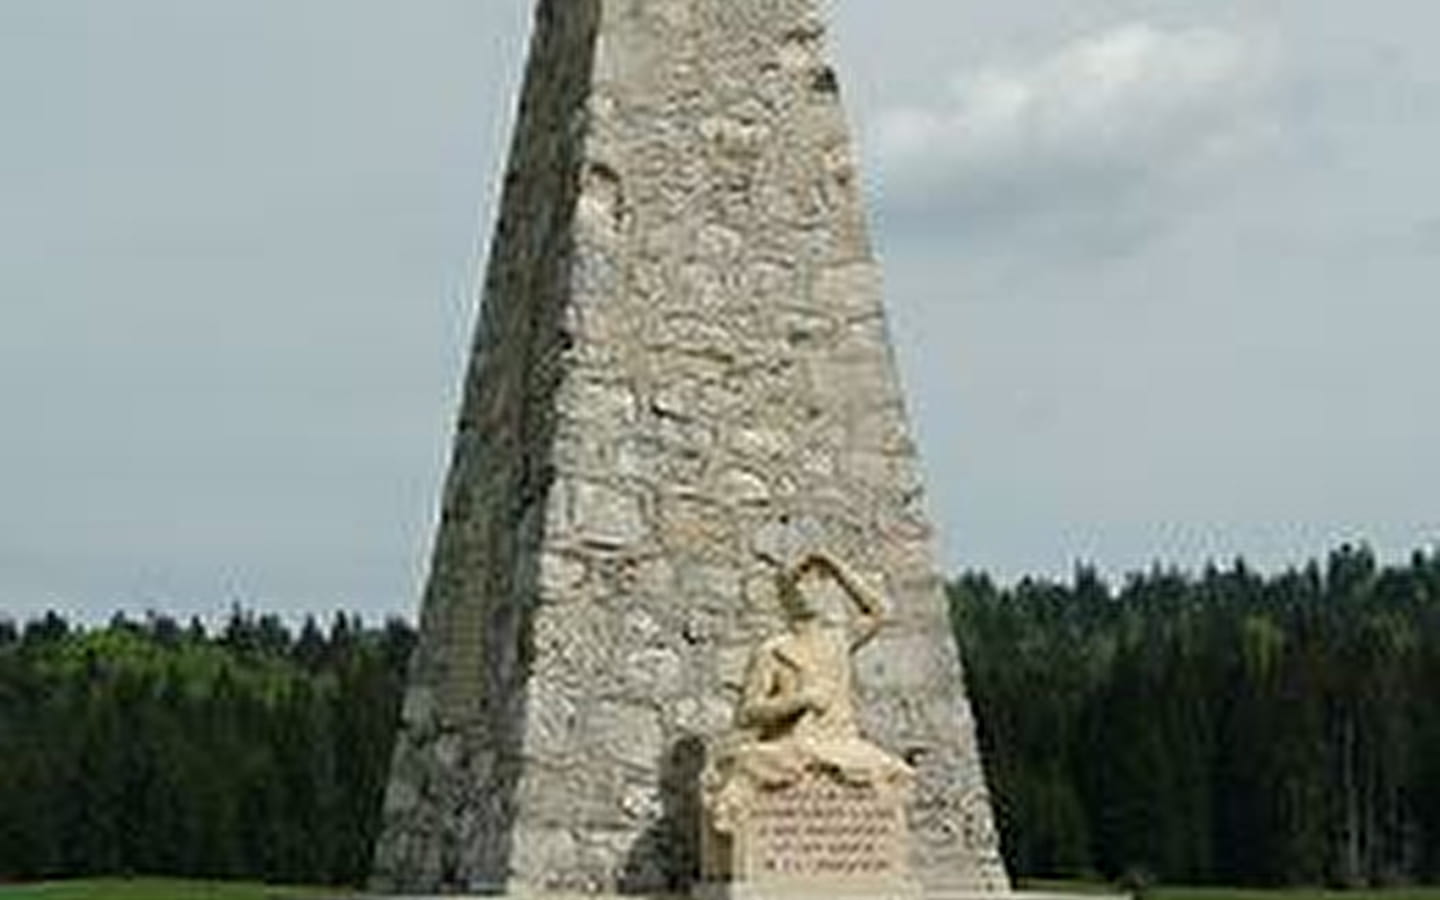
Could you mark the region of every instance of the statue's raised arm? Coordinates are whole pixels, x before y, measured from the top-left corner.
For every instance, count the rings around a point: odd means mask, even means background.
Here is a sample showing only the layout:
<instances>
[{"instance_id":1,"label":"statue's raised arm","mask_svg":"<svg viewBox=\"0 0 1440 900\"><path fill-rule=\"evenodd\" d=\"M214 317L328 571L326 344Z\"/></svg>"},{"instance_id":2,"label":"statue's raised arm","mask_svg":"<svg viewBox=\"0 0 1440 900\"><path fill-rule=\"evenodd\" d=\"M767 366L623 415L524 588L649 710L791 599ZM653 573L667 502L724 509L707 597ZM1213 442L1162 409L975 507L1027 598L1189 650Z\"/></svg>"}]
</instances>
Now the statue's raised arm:
<instances>
[{"instance_id":1,"label":"statue's raised arm","mask_svg":"<svg viewBox=\"0 0 1440 900\"><path fill-rule=\"evenodd\" d=\"M802 673L796 669L776 642L770 642L753 655L747 671L741 699L737 711L736 725L744 729L752 730L761 738L770 738L789 730L801 716L816 709L820 703L812 690L802 690L800 683Z\"/></svg>"},{"instance_id":2,"label":"statue's raised arm","mask_svg":"<svg viewBox=\"0 0 1440 900\"><path fill-rule=\"evenodd\" d=\"M797 567L795 578L801 577L805 571L814 570L828 572L842 588L855 605L859 613L849 628L850 646L853 652L876 636L882 626L886 616L886 605L882 596L869 587L847 564L827 552L817 551L807 556Z\"/></svg>"}]
</instances>

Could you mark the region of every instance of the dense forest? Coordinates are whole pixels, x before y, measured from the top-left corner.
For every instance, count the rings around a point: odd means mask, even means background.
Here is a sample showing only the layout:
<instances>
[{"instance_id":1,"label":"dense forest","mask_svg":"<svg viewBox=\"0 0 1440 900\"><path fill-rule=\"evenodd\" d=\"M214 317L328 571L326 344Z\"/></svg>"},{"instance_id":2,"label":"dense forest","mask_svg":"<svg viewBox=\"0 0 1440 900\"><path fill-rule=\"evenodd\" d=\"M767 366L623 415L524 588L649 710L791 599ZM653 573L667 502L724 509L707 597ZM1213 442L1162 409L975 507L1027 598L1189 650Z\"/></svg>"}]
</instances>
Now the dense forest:
<instances>
[{"instance_id":1,"label":"dense forest","mask_svg":"<svg viewBox=\"0 0 1440 900\"><path fill-rule=\"evenodd\" d=\"M981 575L967 575L951 586L952 612L965 657L1006 855L1014 871L1031 875L1126 874L1174 883L1377 885L1440 878L1440 554L1418 554L1406 565L1380 567L1369 550L1347 547L1301 569L1265 577L1240 564L1191 576L1168 570L1133 576L1116 590L1082 567L1068 585L1031 580L1003 589Z\"/></svg>"},{"instance_id":2,"label":"dense forest","mask_svg":"<svg viewBox=\"0 0 1440 900\"><path fill-rule=\"evenodd\" d=\"M952 613L966 662L1004 847L1013 873L1026 876L1127 877L1168 882L1361 885L1440 879L1440 555L1418 554L1406 565L1380 566L1368 550L1342 547L1324 562L1274 575L1259 575L1240 563L1195 574L1156 569L1111 586L1082 566L1067 583L1028 579L1004 588L975 573L951 584ZM82 629L53 614L24 624L0 620L0 880L103 873L148 873L353 884L365 878L413 630L401 620L374 627L342 614L324 628L309 619L293 633L279 618L237 611L215 632L159 616Z\"/></svg>"},{"instance_id":3,"label":"dense forest","mask_svg":"<svg viewBox=\"0 0 1440 900\"><path fill-rule=\"evenodd\" d=\"M309 621L294 635L275 617L237 613L213 636L196 621L184 627L163 616L136 623L118 617L105 628L81 630L53 614L20 627L0 621L0 880L56 876L140 873L334 884L359 883L367 873L406 663L415 635L403 621L367 629L357 618L338 615L326 630Z\"/></svg>"}]
</instances>

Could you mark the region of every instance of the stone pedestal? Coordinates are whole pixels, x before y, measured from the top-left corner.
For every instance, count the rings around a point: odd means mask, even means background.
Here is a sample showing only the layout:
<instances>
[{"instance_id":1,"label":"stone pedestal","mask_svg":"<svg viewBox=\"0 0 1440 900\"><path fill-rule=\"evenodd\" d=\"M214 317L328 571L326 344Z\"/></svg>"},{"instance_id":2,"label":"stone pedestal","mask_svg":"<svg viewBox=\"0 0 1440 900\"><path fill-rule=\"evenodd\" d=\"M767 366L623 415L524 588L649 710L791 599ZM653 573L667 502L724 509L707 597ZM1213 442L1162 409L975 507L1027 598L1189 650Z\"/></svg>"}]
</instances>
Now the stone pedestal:
<instances>
[{"instance_id":1,"label":"stone pedestal","mask_svg":"<svg viewBox=\"0 0 1440 900\"><path fill-rule=\"evenodd\" d=\"M694 891L692 900L919 900L926 895L916 882L898 883L885 880L847 879L777 879L763 882L719 883L701 883ZM1003 894L983 894L979 897L1008 897Z\"/></svg>"},{"instance_id":2,"label":"stone pedestal","mask_svg":"<svg viewBox=\"0 0 1440 900\"><path fill-rule=\"evenodd\" d=\"M705 822L703 851L704 879L694 893L701 900L773 900L814 897L919 898L923 892L909 871L906 805L910 790L881 785L848 783L834 773L813 767L800 782L776 788L753 785L747 802L726 823Z\"/></svg>"}]
</instances>

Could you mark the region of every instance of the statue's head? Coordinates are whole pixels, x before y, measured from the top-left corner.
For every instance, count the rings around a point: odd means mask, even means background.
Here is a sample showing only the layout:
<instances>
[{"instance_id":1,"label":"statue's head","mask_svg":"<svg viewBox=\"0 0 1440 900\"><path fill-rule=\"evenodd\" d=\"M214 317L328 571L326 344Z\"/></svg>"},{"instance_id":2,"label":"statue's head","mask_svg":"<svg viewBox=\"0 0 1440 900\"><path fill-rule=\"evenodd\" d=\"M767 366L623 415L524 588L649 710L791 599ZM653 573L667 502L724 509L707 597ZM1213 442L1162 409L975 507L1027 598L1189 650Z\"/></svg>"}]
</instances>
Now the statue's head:
<instances>
[{"instance_id":1,"label":"statue's head","mask_svg":"<svg viewBox=\"0 0 1440 900\"><path fill-rule=\"evenodd\" d=\"M779 577L779 597L786 620L793 622L814 622L823 626L845 626L848 608L839 585L826 573L814 567L804 565L784 571Z\"/></svg>"}]
</instances>

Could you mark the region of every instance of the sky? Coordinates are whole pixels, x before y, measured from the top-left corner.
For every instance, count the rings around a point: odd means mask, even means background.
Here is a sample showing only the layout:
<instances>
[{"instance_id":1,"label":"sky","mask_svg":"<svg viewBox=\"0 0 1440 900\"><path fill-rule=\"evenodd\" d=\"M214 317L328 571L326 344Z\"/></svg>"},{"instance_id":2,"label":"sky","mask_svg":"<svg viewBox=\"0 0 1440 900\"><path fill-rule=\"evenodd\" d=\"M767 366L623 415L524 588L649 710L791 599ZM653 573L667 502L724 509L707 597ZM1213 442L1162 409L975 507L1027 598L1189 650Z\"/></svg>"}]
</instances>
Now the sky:
<instances>
[{"instance_id":1,"label":"sky","mask_svg":"<svg viewBox=\"0 0 1440 900\"><path fill-rule=\"evenodd\" d=\"M1388 559L1440 542L1436 337L1440 335L1440 56L1432 53L1440 7L1429 0L1023 0L831 0L832 43L864 167L887 300L947 570L1064 576L1081 559L1114 576L1159 562L1189 567L1241 555L1266 570L1299 563L1344 541L1367 542ZM415 615L531 14L529 0L3 0L0 20L0 616L26 617L46 608L97 621L120 609L218 617L233 603L286 614Z\"/></svg>"}]
</instances>

